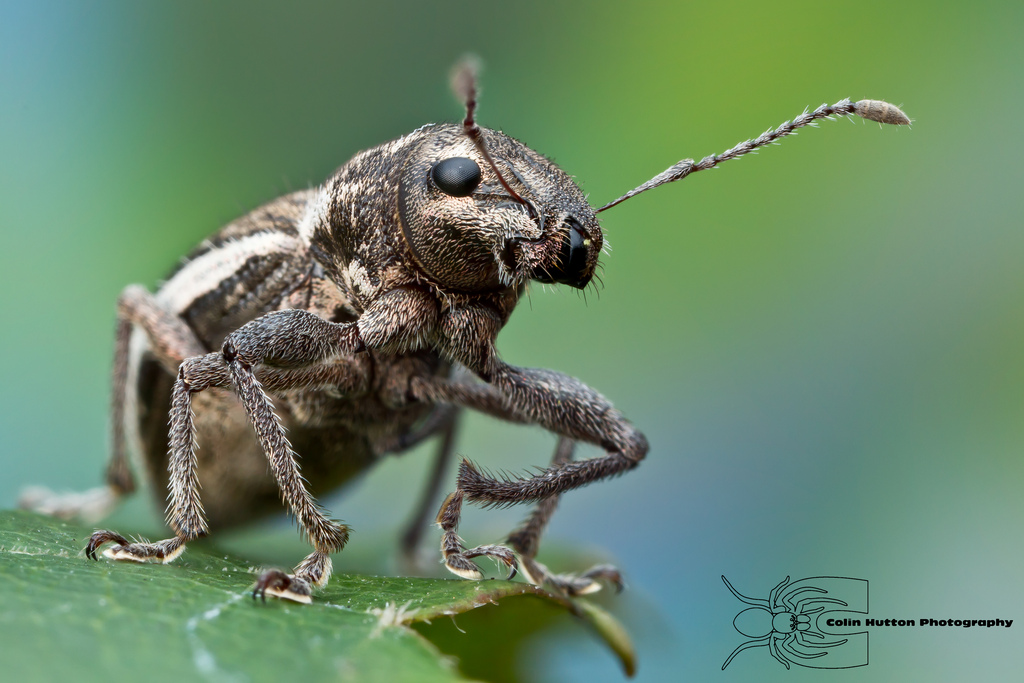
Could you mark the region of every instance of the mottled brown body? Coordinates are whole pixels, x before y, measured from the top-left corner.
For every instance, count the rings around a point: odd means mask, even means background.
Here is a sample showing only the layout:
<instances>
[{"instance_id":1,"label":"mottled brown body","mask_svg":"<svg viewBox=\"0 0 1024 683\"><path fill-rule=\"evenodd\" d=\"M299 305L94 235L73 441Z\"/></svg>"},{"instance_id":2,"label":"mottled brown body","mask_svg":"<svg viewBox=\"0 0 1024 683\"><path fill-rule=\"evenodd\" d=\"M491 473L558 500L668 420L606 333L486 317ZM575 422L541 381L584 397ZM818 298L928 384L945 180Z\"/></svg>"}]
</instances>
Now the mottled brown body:
<instances>
[{"instance_id":1,"label":"mottled brown body","mask_svg":"<svg viewBox=\"0 0 1024 683\"><path fill-rule=\"evenodd\" d=\"M259 577L253 596L268 593L304 602L331 575L331 556L346 545L350 528L327 515L315 498L363 472L387 452L399 452L431 436L441 436L435 471L404 541L407 553L414 548L451 454L458 410L466 407L509 421L540 426L560 437L548 467L529 475L495 477L462 460L455 487L436 515L445 567L465 579L483 577L473 559L490 556L535 582L577 595L599 589L599 578L622 586L617 570L601 565L579 575L553 575L535 559L540 537L562 493L634 469L648 453L647 439L603 396L578 380L556 371L513 366L499 357L494 342L530 280L585 288L593 278L604 242L596 214L641 192L758 149L820 119L855 114L886 123L910 122L895 106L871 100L824 105L719 155L681 162L601 209L594 210L571 178L549 160L508 136L475 124L476 88L472 69L464 64L452 81L468 112L462 125L428 125L398 139L358 154L318 188L281 197L227 226L198 247L153 295L137 285L126 288L119 299L112 405L113 443L107 487L76 498L46 495L28 501L29 507L57 514L103 513L136 486L126 453L136 452L156 491L168 489L167 521L175 536L158 542L132 542L113 531L95 531L85 549L89 558L109 542L103 554L117 560L172 562L188 543L215 528L240 524L277 509L279 496L314 549L290 574L270 569ZM501 544L466 547L457 532L463 502L492 506L538 503L529 518ZM573 456L577 440L602 448L605 454L578 462Z\"/></svg>"},{"instance_id":2,"label":"mottled brown body","mask_svg":"<svg viewBox=\"0 0 1024 683\"><path fill-rule=\"evenodd\" d=\"M598 393L559 373L516 368L500 361L493 344L529 279L585 286L596 267L603 240L596 217L574 182L551 162L501 133L476 129L488 138L492 158L487 160L457 125L428 125L404 137L356 155L320 188L282 197L227 226L195 249L154 295L132 286L122 296L114 379L114 453L108 471L111 503L135 486L125 453L136 452L155 490L169 489L168 522L177 536L158 543L130 543L115 532L97 531L86 550L90 557L106 541L117 544L104 552L114 559L171 561L192 538L273 512L280 496L316 549L291 575L268 571L257 589L302 600L331 574L329 555L345 545L349 528L326 517L314 498L360 474L386 453L400 451L436 433L444 437L436 471L417 516L422 522L451 452L456 407L470 407L506 420L540 424L564 436L550 474L517 496L502 485L502 504L540 500L634 466L646 451L646 441ZM464 491L446 501L440 520L446 566L461 577L481 577L471 558L490 555L516 571L514 550L492 544L466 549L456 533L462 500L486 503L489 477L463 462ZM531 517L531 532L513 537L529 552L522 558L529 577L538 583L551 579L568 590L594 590L594 578L618 578L603 567L584 577L552 577L532 559L538 536L554 506L552 501ZM471 189L463 195L435 178L434 168L453 158L475 170ZM573 464L571 439L582 439L616 451L613 457ZM485 384L451 378L456 365L475 373ZM417 521L404 536L407 553L416 545L421 524ZM163 414L170 414L170 433L163 428Z\"/></svg>"}]
</instances>

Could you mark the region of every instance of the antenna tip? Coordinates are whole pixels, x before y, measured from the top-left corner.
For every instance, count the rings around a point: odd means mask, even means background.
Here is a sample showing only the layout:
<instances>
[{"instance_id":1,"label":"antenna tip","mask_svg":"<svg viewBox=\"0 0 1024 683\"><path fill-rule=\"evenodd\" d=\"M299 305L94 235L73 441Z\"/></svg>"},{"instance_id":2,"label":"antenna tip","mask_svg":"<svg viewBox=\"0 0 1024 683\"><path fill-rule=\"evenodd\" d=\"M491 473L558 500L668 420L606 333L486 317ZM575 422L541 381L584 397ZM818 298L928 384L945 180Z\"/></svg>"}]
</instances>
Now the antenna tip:
<instances>
[{"instance_id":1,"label":"antenna tip","mask_svg":"<svg viewBox=\"0 0 1024 683\"><path fill-rule=\"evenodd\" d=\"M450 74L450 86L457 99L463 104L475 98L475 93L477 77L481 69L482 62L476 54L466 54L459 59L453 67Z\"/></svg>"},{"instance_id":2,"label":"antenna tip","mask_svg":"<svg viewBox=\"0 0 1024 683\"><path fill-rule=\"evenodd\" d=\"M854 113L859 116L870 120L885 124L896 125L910 125L912 120L896 106L887 102L879 100L870 100L866 99L858 101L854 105Z\"/></svg>"}]
</instances>

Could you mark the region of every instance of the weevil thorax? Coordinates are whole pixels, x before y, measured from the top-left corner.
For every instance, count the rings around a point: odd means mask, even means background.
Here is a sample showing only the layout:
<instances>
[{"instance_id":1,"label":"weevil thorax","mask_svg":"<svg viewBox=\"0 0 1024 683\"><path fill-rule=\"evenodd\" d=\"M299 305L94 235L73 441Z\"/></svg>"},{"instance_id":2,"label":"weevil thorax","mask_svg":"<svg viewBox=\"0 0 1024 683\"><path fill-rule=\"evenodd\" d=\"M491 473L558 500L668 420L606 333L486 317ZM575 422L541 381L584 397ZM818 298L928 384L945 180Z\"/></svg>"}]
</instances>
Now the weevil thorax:
<instances>
[{"instance_id":1,"label":"weevil thorax","mask_svg":"<svg viewBox=\"0 0 1024 683\"><path fill-rule=\"evenodd\" d=\"M393 268L412 272L441 291L460 294L480 294L518 288L531 279L583 288L591 281L604 240L595 213L574 181L552 162L509 136L483 129L488 150L505 181L522 199L511 196L460 125L446 124L428 125L403 138L356 155L326 186L330 204L325 216L328 223L315 231L314 243L323 258L335 261L324 265L344 279L355 262L390 260Z\"/></svg>"}]
</instances>

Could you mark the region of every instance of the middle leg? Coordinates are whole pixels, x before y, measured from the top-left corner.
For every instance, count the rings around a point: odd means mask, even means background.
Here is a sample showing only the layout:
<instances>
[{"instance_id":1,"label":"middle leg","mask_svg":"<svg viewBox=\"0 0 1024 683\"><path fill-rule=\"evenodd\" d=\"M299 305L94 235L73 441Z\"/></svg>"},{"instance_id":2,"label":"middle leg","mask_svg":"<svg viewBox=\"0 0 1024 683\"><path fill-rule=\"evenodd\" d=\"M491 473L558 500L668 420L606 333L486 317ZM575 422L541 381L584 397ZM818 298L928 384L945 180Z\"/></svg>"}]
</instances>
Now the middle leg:
<instances>
[{"instance_id":1,"label":"middle leg","mask_svg":"<svg viewBox=\"0 0 1024 683\"><path fill-rule=\"evenodd\" d=\"M305 488L297 462L264 388L274 391L313 386L331 385L341 391L356 391L368 382L366 368L355 359L350 340L338 326L301 311L287 311L266 317L285 317L296 326L307 325L308 335L297 337L305 343L314 340L305 357L282 344L269 349L286 357L291 367L260 365L258 375L234 353L212 353L187 359L181 364L172 394L169 440L169 488L168 523L176 533L174 537L155 543L131 543L118 534L99 530L90 539L85 552L95 560L97 548L108 542L115 543L103 553L112 559L169 562L183 551L186 542L207 533L207 525L199 496L195 437L196 433L191 406L193 394L214 387L233 387L250 417L284 499L314 547L314 552L301 563L291 576L275 570L264 575L256 587L260 593L267 592L300 601L308 601L312 586L325 583L331 572L329 554L341 549L347 540L349 528L328 518Z\"/></svg>"}]
</instances>

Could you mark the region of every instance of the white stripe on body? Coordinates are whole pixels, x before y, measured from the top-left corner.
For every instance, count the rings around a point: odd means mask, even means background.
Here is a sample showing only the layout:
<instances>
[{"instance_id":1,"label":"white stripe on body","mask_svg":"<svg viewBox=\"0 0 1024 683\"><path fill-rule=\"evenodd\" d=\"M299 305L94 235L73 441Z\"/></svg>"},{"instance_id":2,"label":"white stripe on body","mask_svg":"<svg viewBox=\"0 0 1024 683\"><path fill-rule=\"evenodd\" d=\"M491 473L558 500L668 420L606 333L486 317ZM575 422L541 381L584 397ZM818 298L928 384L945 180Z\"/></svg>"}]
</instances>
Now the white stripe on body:
<instances>
[{"instance_id":1,"label":"white stripe on body","mask_svg":"<svg viewBox=\"0 0 1024 683\"><path fill-rule=\"evenodd\" d=\"M325 187L320 187L309 201L304 214L297 226L299 237L307 247L311 244L315 228L326 223L329 206L329 195Z\"/></svg>"},{"instance_id":2,"label":"white stripe on body","mask_svg":"<svg viewBox=\"0 0 1024 683\"><path fill-rule=\"evenodd\" d=\"M205 253L189 262L161 287L156 294L157 301L173 314L180 315L202 296L216 289L239 270L252 256L263 256L278 252L300 253L305 251L305 247L300 240L281 232L268 231L258 233L236 240L231 240Z\"/></svg>"}]
</instances>

